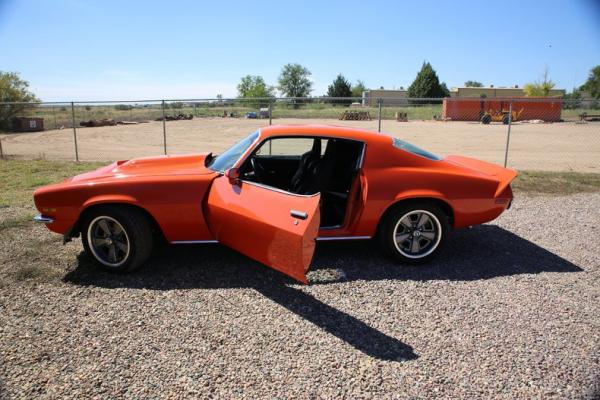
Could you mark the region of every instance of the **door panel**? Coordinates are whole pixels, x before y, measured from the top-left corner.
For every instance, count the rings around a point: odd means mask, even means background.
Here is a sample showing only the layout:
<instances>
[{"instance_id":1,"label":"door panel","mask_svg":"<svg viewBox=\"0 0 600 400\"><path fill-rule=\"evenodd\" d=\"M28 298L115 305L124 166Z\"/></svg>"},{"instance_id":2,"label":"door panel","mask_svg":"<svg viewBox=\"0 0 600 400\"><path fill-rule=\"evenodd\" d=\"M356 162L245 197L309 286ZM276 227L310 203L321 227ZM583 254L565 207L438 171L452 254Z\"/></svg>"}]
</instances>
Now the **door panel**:
<instances>
[{"instance_id":1,"label":"door panel","mask_svg":"<svg viewBox=\"0 0 600 400\"><path fill-rule=\"evenodd\" d=\"M302 282L307 283L306 274L313 256L320 218L319 207L320 195L302 196L291 194L256 184L242 181L233 185L226 176L222 176L214 180L210 190L206 207L206 215L210 230L219 242L241 253Z\"/></svg>"}]
</instances>

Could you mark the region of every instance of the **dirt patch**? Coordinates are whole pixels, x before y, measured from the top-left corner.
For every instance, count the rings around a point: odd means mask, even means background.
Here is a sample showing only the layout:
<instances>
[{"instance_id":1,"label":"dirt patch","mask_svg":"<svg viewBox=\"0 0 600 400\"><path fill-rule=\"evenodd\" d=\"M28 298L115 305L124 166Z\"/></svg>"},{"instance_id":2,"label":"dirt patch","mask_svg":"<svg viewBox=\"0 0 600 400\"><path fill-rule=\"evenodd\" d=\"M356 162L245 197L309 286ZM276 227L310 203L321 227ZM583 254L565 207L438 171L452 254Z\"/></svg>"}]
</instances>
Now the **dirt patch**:
<instances>
[{"instance_id":1,"label":"dirt patch","mask_svg":"<svg viewBox=\"0 0 600 400\"><path fill-rule=\"evenodd\" d=\"M566 123L542 124L515 123L512 127L508 165L513 168L534 170L561 171L600 172L600 125L594 123L584 124ZM507 127L500 124L483 125L471 122L447 122L421 121L399 122L384 119L381 130L401 138L440 155L458 154L475 157L492 162L503 164ZM163 154L163 123L154 121L146 124L88 128L78 128L77 133L79 160L95 160L108 161ZM219 153L255 129L269 123L265 120L218 118L202 118L189 121L170 121L166 123L167 153L174 154L207 151ZM73 131L69 129L6 136L1 140L5 155L28 158L43 158L63 160L73 160L75 156ZM328 124L368 129L377 131L379 121L341 121L329 119L274 119L273 124Z\"/></svg>"}]
</instances>

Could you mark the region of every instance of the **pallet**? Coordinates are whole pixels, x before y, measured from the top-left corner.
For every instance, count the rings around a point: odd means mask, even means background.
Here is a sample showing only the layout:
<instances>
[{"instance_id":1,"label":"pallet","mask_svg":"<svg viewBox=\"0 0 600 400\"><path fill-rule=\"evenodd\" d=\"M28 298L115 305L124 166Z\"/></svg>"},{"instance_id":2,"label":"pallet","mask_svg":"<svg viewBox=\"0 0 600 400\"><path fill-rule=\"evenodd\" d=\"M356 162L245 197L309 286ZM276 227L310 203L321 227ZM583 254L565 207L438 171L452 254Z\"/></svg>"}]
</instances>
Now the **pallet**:
<instances>
[{"instance_id":1,"label":"pallet","mask_svg":"<svg viewBox=\"0 0 600 400\"><path fill-rule=\"evenodd\" d=\"M362 120L371 121L371 117L369 112L367 111L349 110L345 110L342 114L339 119L342 120L351 120L355 121Z\"/></svg>"}]
</instances>

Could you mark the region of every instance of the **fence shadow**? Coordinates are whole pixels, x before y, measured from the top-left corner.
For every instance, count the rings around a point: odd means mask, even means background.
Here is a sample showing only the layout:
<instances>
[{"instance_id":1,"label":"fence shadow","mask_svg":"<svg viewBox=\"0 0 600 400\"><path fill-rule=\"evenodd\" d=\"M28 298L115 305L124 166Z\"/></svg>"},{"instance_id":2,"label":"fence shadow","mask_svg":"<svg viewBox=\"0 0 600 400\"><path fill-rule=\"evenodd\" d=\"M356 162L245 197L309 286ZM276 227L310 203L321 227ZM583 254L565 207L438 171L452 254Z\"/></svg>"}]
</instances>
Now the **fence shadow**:
<instances>
[{"instance_id":1,"label":"fence shadow","mask_svg":"<svg viewBox=\"0 0 600 400\"><path fill-rule=\"evenodd\" d=\"M285 308L372 357L387 360L410 360L418 357L410 346L373 328L352 316L325 304L303 290L292 280L224 247L216 245L191 245L187 246L167 246L156 253L146 267L137 272L126 275L116 275L103 272L96 268L85 253L79 254L77 267L64 276L64 282L78 285L111 288L139 288L155 290L232 288L246 288L253 289ZM355 242L319 243L313 262L314 275L329 270L344 270L343 278L324 279L318 280L313 284L335 284L341 281L412 280L477 280L519 274L533 274L545 272L577 272L583 270L566 260L508 231L494 225L484 225L472 229L455 231L451 236L445 252L430 265L419 267L398 266L382 255L378 247L373 241Z\"/></svg>"}]
</instances>

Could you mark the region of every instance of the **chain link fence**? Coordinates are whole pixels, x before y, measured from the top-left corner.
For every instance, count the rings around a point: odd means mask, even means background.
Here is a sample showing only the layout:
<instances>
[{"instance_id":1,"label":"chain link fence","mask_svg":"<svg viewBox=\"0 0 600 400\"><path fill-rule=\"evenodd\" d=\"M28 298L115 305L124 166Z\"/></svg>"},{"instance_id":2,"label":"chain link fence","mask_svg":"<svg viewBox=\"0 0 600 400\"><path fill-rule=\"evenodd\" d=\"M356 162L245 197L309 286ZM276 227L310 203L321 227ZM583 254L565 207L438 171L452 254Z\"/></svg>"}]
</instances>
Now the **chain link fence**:
<instances>
[{"instance_id":1,"label":"chain link fence","mask_svg":"<svg viewBox=\"0 0 600 400\"><path fill-rule=\"evenodd\" d=\"M553 98L475 98L418 99L410 98L320 98L204 99L93 102L20 104L16 103L0 103L0 156L4 158L43 158L56 160L109 161L164 154L176 154L209 151L219 153L253 130L269 124L322 124L346 126L386 133L403 139L440 155L459 154L477 158L518 169L564 171L600 172L600 103L595 100L566 100Z\"/></svg>"}]
</instances>

